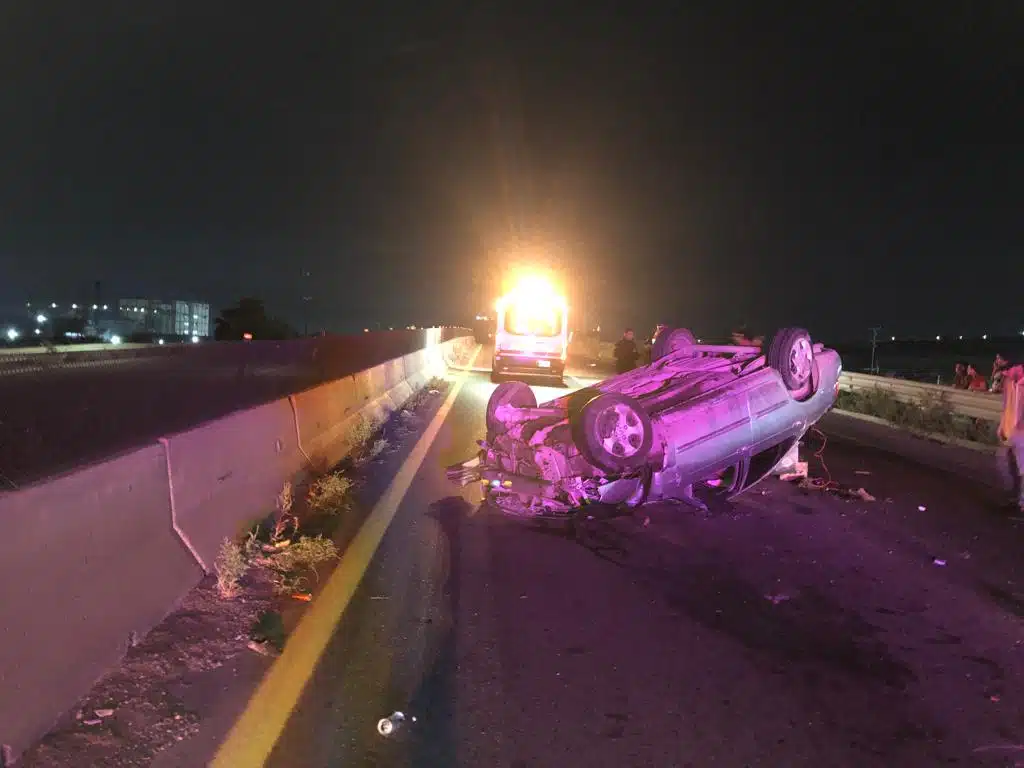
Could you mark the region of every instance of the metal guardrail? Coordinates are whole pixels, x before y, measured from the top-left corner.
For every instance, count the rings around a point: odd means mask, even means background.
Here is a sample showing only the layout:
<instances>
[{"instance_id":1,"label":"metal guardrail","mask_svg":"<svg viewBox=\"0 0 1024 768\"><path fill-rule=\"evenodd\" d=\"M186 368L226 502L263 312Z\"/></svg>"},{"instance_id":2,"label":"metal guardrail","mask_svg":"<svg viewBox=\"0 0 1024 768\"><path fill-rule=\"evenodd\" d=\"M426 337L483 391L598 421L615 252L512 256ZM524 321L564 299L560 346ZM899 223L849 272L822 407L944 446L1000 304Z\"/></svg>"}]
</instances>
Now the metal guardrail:
<instances>
[{"instance_id":1,"label":"metal guardrail","mask_svg":"<svg viewBox=\"0 0 1024 768\"><path fill-rule=\"evenodd\" d=\"M963 416L995 422L1000 421L1003 405L1003 397L997 394L965 391L944 386L853 372L843 372L840 378L840 388L844 391L860 393L878 389L903 402L918 405L940 399L957 413Z\"/></svg>"}]
</instances>

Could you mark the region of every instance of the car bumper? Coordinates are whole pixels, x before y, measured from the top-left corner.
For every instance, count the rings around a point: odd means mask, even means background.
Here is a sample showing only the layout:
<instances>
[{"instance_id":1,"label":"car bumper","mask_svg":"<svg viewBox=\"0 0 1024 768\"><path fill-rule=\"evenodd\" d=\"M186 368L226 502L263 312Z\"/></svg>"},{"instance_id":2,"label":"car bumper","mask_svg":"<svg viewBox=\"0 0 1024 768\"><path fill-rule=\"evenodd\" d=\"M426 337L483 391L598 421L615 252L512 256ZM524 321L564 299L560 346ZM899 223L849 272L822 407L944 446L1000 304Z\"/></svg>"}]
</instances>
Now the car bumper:
<instances>
[{"instance_id":1,"label":"car bumper","mask_svg":"<svg viewBox=\"0 0 1024 768\"><path fill-rule=\"evenodd\" d=\"M504 354L494 357L492 367L496 373L507 373L530 374L541 376L555 376L560 377L564 376L565 362L558 358L544 358L521 355L511 355Z\"/></svg>"}]
</instances>

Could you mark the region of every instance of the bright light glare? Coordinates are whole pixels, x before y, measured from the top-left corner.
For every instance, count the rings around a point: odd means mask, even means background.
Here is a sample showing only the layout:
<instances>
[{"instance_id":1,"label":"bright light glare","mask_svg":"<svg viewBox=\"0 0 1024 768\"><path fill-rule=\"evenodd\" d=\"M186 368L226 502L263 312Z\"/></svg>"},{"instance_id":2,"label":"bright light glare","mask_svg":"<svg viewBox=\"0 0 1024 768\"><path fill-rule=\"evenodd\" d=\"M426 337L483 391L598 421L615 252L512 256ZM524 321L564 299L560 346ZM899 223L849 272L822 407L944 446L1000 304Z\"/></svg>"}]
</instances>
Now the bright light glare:
<instances>
[{"instance_id":1,"label":"bright light glare","mask_svg":"<svg viewBox=\"0 0 1024 768\"><path fill-rule=\"evenodd\" d=\"M987 340L987 334L983 334L982 338L983 340Z\"/></svg>"},{"instance_id":2,"label":"bright light glare","mask_svg":"<svg viewBox=\"0 0 1024 768\"><path fill-rule=\"evenodd\" d=\"M199 343L200 339L197 335L193 335L191 338L191 342L196 344Z\"/></svg>"},{"instance_id":3,"label":"bright light glare","mask_svg":"<svg viewBox=\"0 0 1024 768\"><path fill-rule=\"evenodd\" d=\"M35 335L39 335L41 334L41 330L37 328L34 331Z\"/></svg>"},{"instance_id":4,"label":"bright light glare","mask_svg":"<svg viewBox=\"0 0 1024 768\"><path fill-rule=\"evenodd\" d=\"M14 328L8 328L6 332L6 337L7 335L8 340L13 341L17 340L20 335L19 331Z\"/></svg>"},{"instance_id":5,"label":"bright light glare","mask_svg":"<svg viewBox=\"0 0 1024 768\"><path fill-rule=\"evenodd\" d=\"M40 324L47 322L47 318L46 316L42 314L38 314L36 317L36 322Z\"/></svg>"},{"instance_id":6,"label":"bright light glare","mask_svg":"<svg viewBox=\"0 0 1024 768\"><path fill-rule=\"evenodd\" d=\"M556 335L561 328L563 315L566 310L566 303L548 280L539 275L528 275L521 278L514 289L497 301L498 312L504 313L504 322L506 330L516 335Z\"/></svg>"},{"instance_id":7,"label":"bright light glare","mask_svg":"<svg viewBox=\"0 0 1024 768\"><path fill-rule=\"evenodd\" d=\"M120 336L115 334L110 337L110 343L115 345L120 344L122 340Z\"/></svg>"},{"instance_id":8,"label":"bright light glare","mask_svg":"<svg viewBox=\"0 0 1024 768\"><path fill-rule=\"evenodd\" d=\"M157 343L160 345L162 345L165 343L163 338L160 339L159 338Z\"/></svg>"}]
</instances>

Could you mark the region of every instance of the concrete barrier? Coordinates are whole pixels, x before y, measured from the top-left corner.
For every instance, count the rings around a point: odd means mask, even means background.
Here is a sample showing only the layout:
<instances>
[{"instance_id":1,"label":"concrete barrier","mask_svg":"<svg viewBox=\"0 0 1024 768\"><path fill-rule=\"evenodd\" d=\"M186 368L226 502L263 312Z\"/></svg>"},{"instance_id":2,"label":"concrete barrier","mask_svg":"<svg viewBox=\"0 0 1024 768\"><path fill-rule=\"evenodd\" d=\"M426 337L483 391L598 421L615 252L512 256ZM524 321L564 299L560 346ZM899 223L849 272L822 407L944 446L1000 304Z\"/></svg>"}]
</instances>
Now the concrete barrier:
<instances>
[{"instance_id":1,"label":"concrete barrier","mask_svg":"<svg viewBox=\"0 0 1024 768\"><path fill-rule=\"evenodd\" d=\"M286 481L301 481L308 471L336 464L353 448L345 442L355 418L380 418L402 405L432 377L445 373L445 360L466 360L475 345L457 337L341 379L211 421L142 448L45 483L0 495L0 518L5 524L5 556L0 562L0 576L9 587L0 606L0 622L4 628L0 670L0 741L18 755L39 738L126 652L131 634L144 635L168 614L214 564L222 539L239 535L245 525L273 511L275 500Z\"/></svg>"},{"instance_id":2,"label":"concrete barrier","mask_svg":"<svg viewBox=\"0 0 1024 768\"><path fill-rule=\"evenodd\" d=\"M285 484L301 472L304 462L298 443L294 410L289 400L281 400L222 418L175 436L162 440L168 455L169 476L176 523L205 570L212 571L219 547L225 537L236 538L244 525L272 510L272 502Z\"/></svg>"},{"instance_id":3,"label":"concrete barrier","mask_svg":"<svg viewBox=\"0 0 1024 768\"><path fill-rule=\"evenodd\" d=\"M133 632L143 636L198 582L202 571L172 530L166 457L162 445L154 445L39 485L0 496L0 512L4 533L4 554L0 562L0 578L6 586L0 608L3 630L0 658L0 741L19 753L44 733L61 713L74 704L126 650Z\"/></svg>"},{"instance_id":4,"label":"concrete barrier","mask_svg":"<svg viewBox=\"0 0 1024 768\"><path fill-rule=\"evenodd\" d=\"M351 420L360 413L364 403L360 401L357 394L355 376L346 378L310 389L292 396L291 400L295 414L299 444L312 463L331 466L341 461L352 447L343 441L350 431Z\"/></svg>"}]
</instances>

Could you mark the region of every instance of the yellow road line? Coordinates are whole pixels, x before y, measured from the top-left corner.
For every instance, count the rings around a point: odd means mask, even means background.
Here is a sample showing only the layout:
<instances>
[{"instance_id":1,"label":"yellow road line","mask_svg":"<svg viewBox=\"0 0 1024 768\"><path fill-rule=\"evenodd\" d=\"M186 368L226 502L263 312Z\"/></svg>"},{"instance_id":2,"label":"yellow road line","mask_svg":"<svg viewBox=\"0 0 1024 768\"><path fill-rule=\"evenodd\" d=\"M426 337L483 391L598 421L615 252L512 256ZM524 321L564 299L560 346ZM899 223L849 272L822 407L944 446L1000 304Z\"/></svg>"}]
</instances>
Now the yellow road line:
<instances>
[{"instance_id":1,"label":"yellow road line","mask_svg":"<svg viewBox=\"0 0 1024 768\"><path fill-rule=\"evenodd\" d=\"M285 727L318 663L409 488L456 400L466 379L464 375L457 378L451 392L345 552L322 592L312 604L289 639L282 654L271 667L210 764L214 768L257 768L265 764Z\"/></svg>"}]
</instances>

